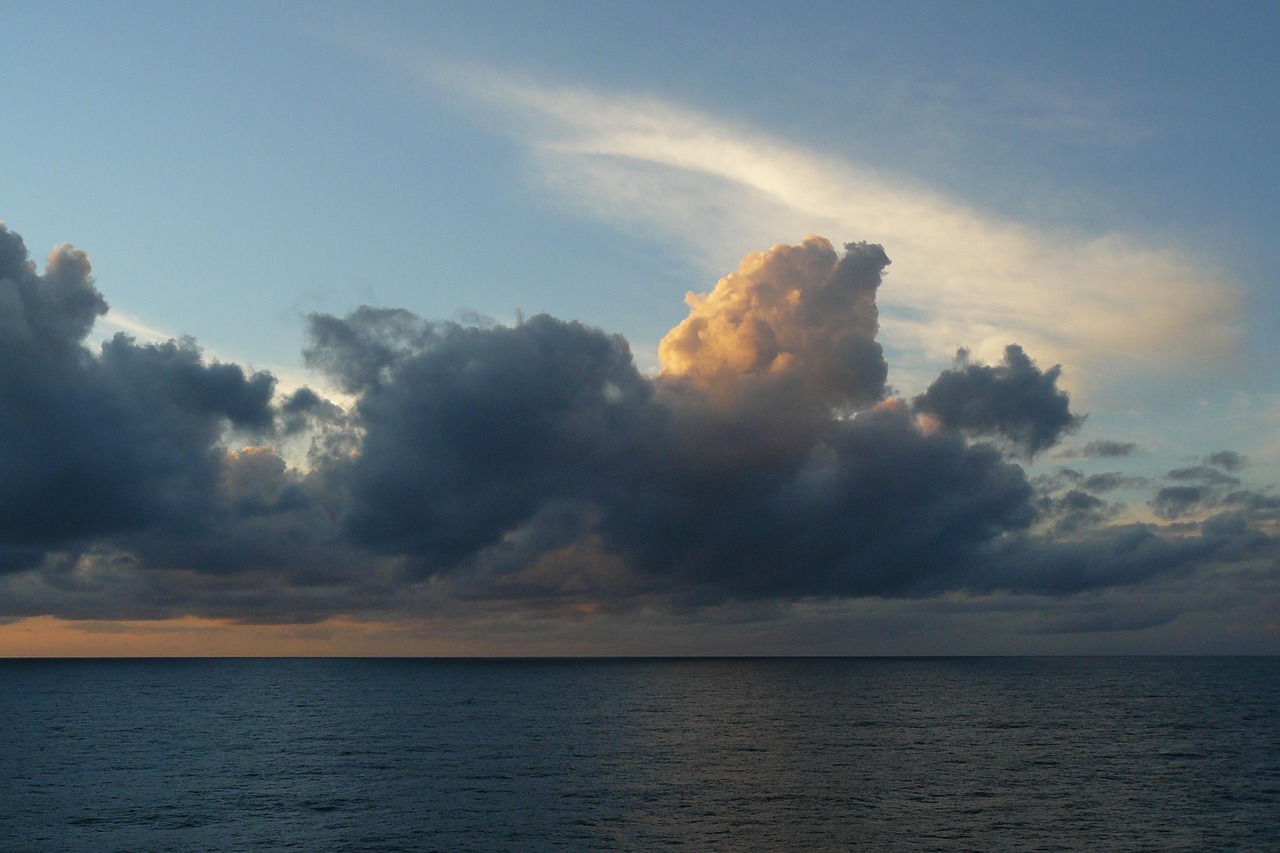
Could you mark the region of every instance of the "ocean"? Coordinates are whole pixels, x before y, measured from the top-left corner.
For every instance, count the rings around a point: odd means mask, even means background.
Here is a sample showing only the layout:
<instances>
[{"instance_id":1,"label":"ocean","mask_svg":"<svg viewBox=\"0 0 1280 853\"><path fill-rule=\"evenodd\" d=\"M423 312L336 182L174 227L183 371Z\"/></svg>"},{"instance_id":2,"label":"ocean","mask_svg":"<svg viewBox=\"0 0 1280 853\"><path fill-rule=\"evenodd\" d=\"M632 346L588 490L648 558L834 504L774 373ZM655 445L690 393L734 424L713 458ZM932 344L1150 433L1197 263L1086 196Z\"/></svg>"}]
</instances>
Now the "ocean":
<instances>
[{"instance_id":1,"label":"ocean","mask_svg":"<svg viewBox=\"0 0 1280 853\"><path fill-rule=\"evenodd\" d=\"M1280 658L851 658L480 660L354 659L0 660L0 849L6 853L142 851L446 851L715 850L1022 851L1280 851Z\"/></svg>"}]
</instances>

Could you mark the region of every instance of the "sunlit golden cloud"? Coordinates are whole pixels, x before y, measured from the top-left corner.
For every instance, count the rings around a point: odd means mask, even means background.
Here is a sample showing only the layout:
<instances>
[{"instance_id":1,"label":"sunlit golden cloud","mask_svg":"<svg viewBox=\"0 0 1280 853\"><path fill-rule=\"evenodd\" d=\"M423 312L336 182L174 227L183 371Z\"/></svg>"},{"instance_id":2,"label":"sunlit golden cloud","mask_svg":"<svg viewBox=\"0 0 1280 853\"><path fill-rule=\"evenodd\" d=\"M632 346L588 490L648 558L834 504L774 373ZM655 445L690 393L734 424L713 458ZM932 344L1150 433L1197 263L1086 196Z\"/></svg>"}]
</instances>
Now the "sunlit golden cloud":
<instances>
[{"instance_id":1,"label":"sunlit golden cloud","mask_svg":"<svg viewBox=\"0 0 1280 853\"><path fill-rule=\"evenodd\" d=\"M880 347L874 343L878 328L875 298L885 258L879 246L859 247L842 261L829 240L812 234L799 245L777 244L771 250L751 253L709 292L686 294L690 315L665 336L658 347L663 377L691 381L703 389L724 395L741 384L789 378L804 382L813 398L847 403L872 401L882 394L885 368Z\"/></svg>"}]
</instances>

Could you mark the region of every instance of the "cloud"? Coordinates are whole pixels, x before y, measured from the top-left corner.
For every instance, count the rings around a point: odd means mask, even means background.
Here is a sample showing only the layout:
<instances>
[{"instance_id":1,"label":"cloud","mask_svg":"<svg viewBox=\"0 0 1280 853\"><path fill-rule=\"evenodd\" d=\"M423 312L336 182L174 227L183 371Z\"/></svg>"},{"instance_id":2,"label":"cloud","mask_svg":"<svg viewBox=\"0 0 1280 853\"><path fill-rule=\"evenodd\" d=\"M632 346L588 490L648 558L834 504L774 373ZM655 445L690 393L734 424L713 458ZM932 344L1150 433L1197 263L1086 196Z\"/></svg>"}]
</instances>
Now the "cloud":
<instances>
[{"instance_id":1,"label":"cloud","mask_svg":"<svg viewBox=\"0 0 1280 853\"><path fill-rule=\"evenodd\" d=\"M1171 480L1184 481L1193 481L1203 484L1225 486L1237 485L1241 482L1239 477L1228 474L1216 467L1207 465L1197 465L1193 466L1180 468L1169 471L1166 476Z\"/></svg>"},{"instance_id":2,"label":"cloud","mask_svg":"<svg viewBox=\"0 0 1280 853\"><path fill-rule=\"evenodd\" d=\"M1053 518L1056 531L1060 533L1072 533L1079 530L1096 527L1116 515L1122 507L1109 504L1081 489L1072 489L1060 496L1044 499L1039 507L1043 517Z\"/></svg>"},{"instance_id":3,"label":"cloud","mask_svg":"<svg viewBox=\"0 0 1280 853\"><path fill-rule=\"evenodd\" d=\"M37 272L19 235L0 227L0 433L0 572L8 575L3 592L6 613L20 615L51 613L84 618L123 616L154 618L192 612L242 619L312 619L341 607L334 572L345 595L362 585L355 566L370 578L379 578L378 562L342 541L335 521L339 496L323 492L319 479L287 465L268 444L253 443L280 434L285 414L314 432L312 442L321 451L334 413L311 392L300 392L278 408L272 375L206 359L193 340L172 340L141 344L121 332L92 349L85 343L95 319L104 315L108 305L94 283L87 254L66 245L53 249L43 273Z\"/></svg>"},{"instance_id":4,"label":"cloud","mask_svg":"<svg viewBox=\"0 0 1280 853\"><path fill-rule=\"evenodd\" d=\"M1201 261L1196 246L1164 245L1122 233L1086 234L1066 228L1025 226L856 163L830 156L655 98L548 85L478 67L446 64L369 33L353 47L431 87L458 92L503 118L503 127L527 147L541 183L591 215L650 232L658 242L681 241L703 255L707 268L723 268L735 253L779 233L856 233L892 248L896 286L880 303L887 339L906 353L921 353L935 363L963 344L979 358L998 359L1004 346L1015 339L1052 362L1072 364L1073 382L1096 389L1149 373L1210 374L1233 363L1241 333L1239 286ZM910 376L923 369L913 361Z\"/></svg>"},{"instance_id":5,"label":"cloud","mask_svg":"<svg viewBox=\"0 0 1280 853\"><path fill-rule=\"evenodd\" d=\"M335 366L351 391L359 392L357 407L363 436L359 455L335 474L352 496L345 523L354 540L381 551L412 554L436 572L473 556L534 516L546 501L580 502L613 485L611 477L624 472L631 447L643 442L657 413L646 406L652 390L636 370L624 340L593 329L541 315L515 327L480 328L418 321L407 335L409 319L403 313L359 312L344 319L314 316L308 363Z\"/></svg>"},{"instance_id":6,"label":"cloud","mask_svg":"<svg viewBox=\"0 0 1280 853\"><path fill-rule=\"evenodd\" d=\"M1063 435L1078 428L1082 419L1069 412L1069 396L1056 386L1062 369L1057 365L1042 372L1017 344L1006 346L1002 363L996 367L971 363L968 351L963 349L957 353L954 367L940 376L913 404L918 411L934 416L946 426L978 435L1000 435L1031 457L1057 443Z\"/></svg>"},{"instance_id":7,"label":"cloud","mask_svg":"<svg viewBox=\"0 0 1280 853\"><path fill-rule=\"evenodd\" d=\"M1146 481L1142 478L1128 476L1120 472L1102 472L1082 478L1082 487L1089 492L1109 492L1120 488L1145 485Z\"/></svg>"},{"instance_id":8,"label":"cloud","mask_svg":"<svg viewBox=\"0 0 1280 853\"><path fill-rule=\"evenodd\" d=\"M1274 495L1245 487L1225 471L1242 463L1227 450L1173 473L1151 504L1169 525L1114 524L1119 508L1090 493L1144 482L1070 471L1031 482L1015 457L1048 450L1078 423L1054 368L1043 371L1016 345L997 366L961 359L911 404L887 388L876 301L889 257L878 244L851 243L841 253L820 236L752 254L706 293L688 295L689 314L662 342L662 371L649 377L637 370L626 339L583 324L541 314L516 324L433 322L399 309L360 308L344 316L312 315L305 358L352 400L346 407L303 387L281 398L270 375L207 359L190 339L144 344L119 333L91 351L84 340L107 308L83 252L60 246L40 274L16 234L0 229L0 394L0 616L145 619L190 615L259 623L315 623L340 615L368 618L580 618L741 608L747 615L812 601L957 595L1067 597L1274 555L1280 517ZM284 440L310 442L305 464L291 464L272 443Z\"/></svg>"},{"instance_id":9,"label":"cloud","mask_svg":"<svg viewBox=\"0 0 1280 853\"><path fill-rule=\"evenodd\" d=\"M1064 451L1058 454L1061 458L1123 458L1131 455L1138 451L1138 445L1133 442L1128 442L1102 439L1088 442L1081 448L1075 448Z\"/></svg>"},{"instance_id":10,"label":"cloud","mask_svg":"<svg viewBox=\"0 0 1280 853\"><path fill-rule=\"evenodd\" d=\"M1151 499L1152 510L1160 517L1171 520L1197 513L1203 514L1226 506L1247 509L1247 516L1254 520L1269 518L1268 511L1277 500L1273 496L1247 488L1241 488L1242 479L1226 471L1239 470L1243 465L1243 456L1233 451L1224 451L1205 457L1207 463L1170 470L1165 476L1175 484L1160 488ZM1236 513L1216 516L1218 525L1227 517L1246 518Z\"/></svg>"},{"instance_id":11,"label":"cloud","mask_svg":"<svg viewBox=\"0 0 1280 853\"><path fill-rule=\"evenodd\" d=\"M752 253L708 294L688 293L689 316L667 334L658 346L663 378L683 380L717 396L736 393L746 383L801 383L803 397L823 405L852 408L876 401L883 395L887 368L881 347L875 339L879 329L876 295L888 258L880 245L850 244L841 258L825 238L809 236L798 246L779 245L766 252Z\"/></svg>"},{"instance_id":12,"label":"cloud","mask_svg":"<svg viewBox=\"0 0 1280 853\"><path fill-rule=\"evenodd\" d=\"M399 311L360 310L345 318L313 316L308 364L329 369L346 390L357 394L362 452L327 472L351 498L342 522L353 540L380 553L408 557L426 577L464 570L490 578L495 564L544 566L588 539L666 591L700 600L778 596L892 594L951 585L948 579L980 543L1033 521L1032 494L1022 471L989 446L968 444L958 432L920 423L901 400L883 399L886 368L879 346L874 298L887 258L880 247L852 243L841 257L820 237L752 255L708 295L689 295L690 315L662 341L663 371L652 380L637 372L625 340L542 314L514 327L433 324Z\"/></svg>"},{"instance_id":13,"label":"cloud","mask_svg":"<svg viewBox=\"0 0 1280 853\"><path fill-rule=\"evenodd\" d=\"M121 333L105 343L96 357L82 343L96 318L106 312L106 302L95 287L86 254L63 244L52 251L43 274L37 273L19 236L0 226L0 301L6 306L0 336L0 490L0 540L12 547L56 545L155 524L178 524L202 507L219 474L216 445L226 427L252 432L271 429L273 380L269 374L246 375L239 366L204 362L192 341L139 346Z\"/></svg>"},{"instance_id":14,"label":"cloud","mask_svg":"<svg viewBox=\"0 0 1280 853\"><path fill-rule=\"evenodd\" d=\"M975 591L1000 590L1060 596L1074 595L1094 590L1135 585L1156 577L1185 572L1221 556L1231 537L1187 536L1165 536L1156 526L1143 524L1123 524L1091 529L1086 536L1024 536L1004 543L988 555L966 587Z\"/></svg>"},{"instance_id":15,"label":"cloud","mask_svg":"<svg viewBox=\"0 0 1280 853\"><path fill-rule=\"evenodd\" d=\"M1159 489L1152 501L1152 507L1158 516L1168 519L1175 519L1187 514L1192 510L1209 502L1212 496L1211 490L1204 486L1170 486Z\"/></svg>"},{"instance_id":16,"label":"cloud","mask_svg":"<svg viewBox=\"0 0 1280 853\"><path fill-rule=\"evenodd\" d=\"M1088 611L1047 619L1037 632L1050 633L1082 634L1141 631L1153 627L1167 624L1177 618L1179 612L1172 608L1158 609L1104 608L1097 611Z\"/></svg>"},{"instance_id":17,"label":"cloud","mask_svg":"<svg viewBox=\"0 0 1280 853\"><path fill-rule=\"evenodd\" d=\"M5 306L0 341L17 356L39 349L51 357L67 358L92 326L96 317L107 312L106 303L93 285L87 255L67 244L58 245L49 253L45 274L37 274L22 238L0 223L0 300Z\"/></svg>"},{"instance_id":18,"label":"cloud","mask_svg":"<svg viewBox=\"0 0 1280 853\"><path fill-rule=\"evenodd\" d=\"M1204 459L1205 464L1212 465L1229 472L1235 472L1245 467L1247 461L1244 456L1234 451L1225 450L1211 454Z\"/></svg>"}]
</instances>

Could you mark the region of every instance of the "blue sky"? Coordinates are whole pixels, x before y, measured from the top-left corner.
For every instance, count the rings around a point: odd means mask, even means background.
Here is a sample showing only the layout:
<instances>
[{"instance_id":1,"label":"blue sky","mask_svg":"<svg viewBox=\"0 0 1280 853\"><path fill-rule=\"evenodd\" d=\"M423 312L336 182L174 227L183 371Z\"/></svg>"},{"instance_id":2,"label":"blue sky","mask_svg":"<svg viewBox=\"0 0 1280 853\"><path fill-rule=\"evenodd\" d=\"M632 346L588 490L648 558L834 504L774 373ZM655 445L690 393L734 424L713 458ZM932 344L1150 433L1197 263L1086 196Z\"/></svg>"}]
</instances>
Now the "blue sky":
<instances>
[{"instance_id":1,"label":"blue sky","mask_svg":"<svg viewBox=\"0 0 1280 853\"><path fill-rule=\"evenodd\" d=\"M1019 343L1043 370L1061 363L1059 385L1084 423L1051 450L1020 461L1029 479L1122 472L1124 509L1113 521L1183 525L1212 512L1157 519L1149 496L1222 450L1242 454L1248 463L1224 473L1261 496L1280 475L1276 275L1278 59L1271 41L1280 17L1268 4L722 4L129 4L13 4L3 11L11 43L0 60L9 110L0 144L0 216L38 260L63 241L86 251L111 312L96 323L93 344L123 329L142 342L190 334L209 358L273 372L285 392L307 384L339 399L336 377L306 369L309 314L343 315L366 303L443 321L483 315L505 324L543 312L625 336L642 374L657 374L659 340L688 315L685 292L707 292L749 253L818 233L834 242L879 242L891 260L877 299L890 391L907 400L923 392L963 346L977 364L998 364L1007 343ZM508 649L534 634L550 649L566 636L586 649L653 648L646 632L691 618L715 648L823 650L826 632L853 638L836 650L925 651L962 634L968 650L1278 650L1280 627L1238 603L1222 604L1211 624L1241 626L1230 642L1195 632L1189 613L1216 582L1203 574L1191 589L1108 586L1108 614L1146 603L1152 631L1060 631L1082 600L1010 598L1041 621L1011 624L987 598L866 599L808 598L752 618L731 601L703 619L660 607L650 622L628 610L634 644L609 645L619 622L575 627L516 619ZM1272 557L1252 561L1248 600L1276 603L1280 584ZM1084 455L1091 441L1133 446L1123 458ZM164 615L236 618L234 611L175 607ZM451 624L468 649L473 616Z\"/></svg>"}]
</instances>

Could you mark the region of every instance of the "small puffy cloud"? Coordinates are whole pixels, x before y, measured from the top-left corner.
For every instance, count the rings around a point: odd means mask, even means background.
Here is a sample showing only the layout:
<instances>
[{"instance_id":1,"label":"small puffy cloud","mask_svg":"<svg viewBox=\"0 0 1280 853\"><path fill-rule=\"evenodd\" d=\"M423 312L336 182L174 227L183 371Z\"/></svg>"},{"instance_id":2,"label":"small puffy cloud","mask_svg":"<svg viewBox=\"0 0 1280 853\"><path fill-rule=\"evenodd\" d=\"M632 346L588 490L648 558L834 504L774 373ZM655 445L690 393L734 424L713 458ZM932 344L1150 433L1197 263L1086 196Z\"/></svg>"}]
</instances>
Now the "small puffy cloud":
<instances>
[{"instance_id":1,"label":"small puffy cloud","mask_svg":"<svg viewBox=\"0 0 1280 853\"><path fill-rule=\"evenodd\" d=\"M313 315L309 321L309 332L312 343L304 352L306 366L326 372L344 392L355 394L377 386L406 354L419 351L430 344L436 334L434 325L403 309L384 309L362 306L344 321L325 315Z\"/></svg>"},{"instance_id":2,"label":"small puffy cloud","mask_svg":"<svg viewBox=\"0 0 1280 853\"><path fill-rule=\"evenodd\" d=\"M1205 464L1189 466L1170 470L1166 476L1173 484L1159 489L1151 500L1152 509L1160 517L1171 520L1181 519L1194 513L1202 513L1226 505L1250 506L1255 509L1266 503L1266 496L1248 489L1240 489L1241 479L1228 471L1238 470L1243 464L1243 458L1233 451L1221 451L1205 458Z\"/></svg>"},{"instance_id":3,"label":"small puffy cloud","mask_svg":"<svg viewBox=\"0 0 1280 853\"><path fill-rule=\"evenodd\" d=\"M1129 476L1122 473L1123 472L1102 472L1084 477L1081 481L1081 487L1087 492L1109 492L1122 488L1142 486L1146 484L1146 480L1142 478Z\"/></svg>"},{"instance_id":4,"label":"small puffy cloud","mask_svg":"<svg viewBox=\"0 0 1280 853\"><path fill-rule=\"evenodd\" d=\"M1209 503L1214 494L1208 487L1198 486L1171 486L1160 488L1151 501L1152 508L1160 517L1171 520L1179 518Z\"/></svg>"},{"instance_id":5,"label":"small puffy cloud","mask_svg":"<svg viewBox=\"0 0 1280 853\"><path fill-rule=\"evenodd\" d=\"M239 451L228 451L224 457L222 470L223 486L229 498L235 503L265 506L278 499L288 482L286 462L269 446L248 446Z\"/></svg>"},{"instance_id":6,"label":"small puffy cloud","mask_svg":"<svg viewBox=\"0 0 1280 853\"><path fill-rule=\"evenodd\" d=\"M1179 481L1192 481L1208 485L1221 485L1226 486L1237 485L1241 482L1239 478L1224 472L1218 468L1208 465L1197 465L1170 470L1166 475L1169 479Z\"/></svg>"},{"instance_id":7,"label":"small puffy cloud","mask_svg":"<svg viewBox=\"0 0 1280 853\"><path fill-rule=\"evenodd\" d=\"M1003 437L1031 457L1057 443L1063 435L1077 429L1082 419L1070 413L1068 394L1057 387L1060 365L1042 372L1017 344L1010 344L1005 350L1002 364L993 366L972 363L966 350L958 351L954 368L940 375L925 393L914 399L916 410L937 417L944 425L978 435Z\"/></svg>"},{"instance_id":8,"label":"small puffy cloud","mask_svg":"<svg viewBox=\"0 0 1280 853\"><path fill-rule=\"evenodd\" d=\"M1057 454L1063 458L1120 458L1127 457L1138 451L1137 443L1111 440L1092 440L1080 448L1073 448Z\"/></svg>"},{"instance_id":9,"label":"small puffy cloud","mask_svg":"<svg viewBox=\"0 0 1280 853\"><path fill-rule=\"evenodd\" d=\"M1247 461L1244 456L1235 451L1225 450L1211 454L1204 459L1205 464L1215 466L1229 472L1234 472L1238 471L1244 467Z\"/></svg>"},{"instance_id":10,"label":"small puffy cloud","mask_svg":"<svg viewBox=\"0 0 1280 853\"><path fill-rule=\"evenodd\" d=\"M1057 530L1065 533L1099 525L1115 515L1121 507L1112 505L1081 489L1070 489L1061 495L1042 499L1040 509L1043 517L1053 519Z\"/></svg>"}]
</instances>

